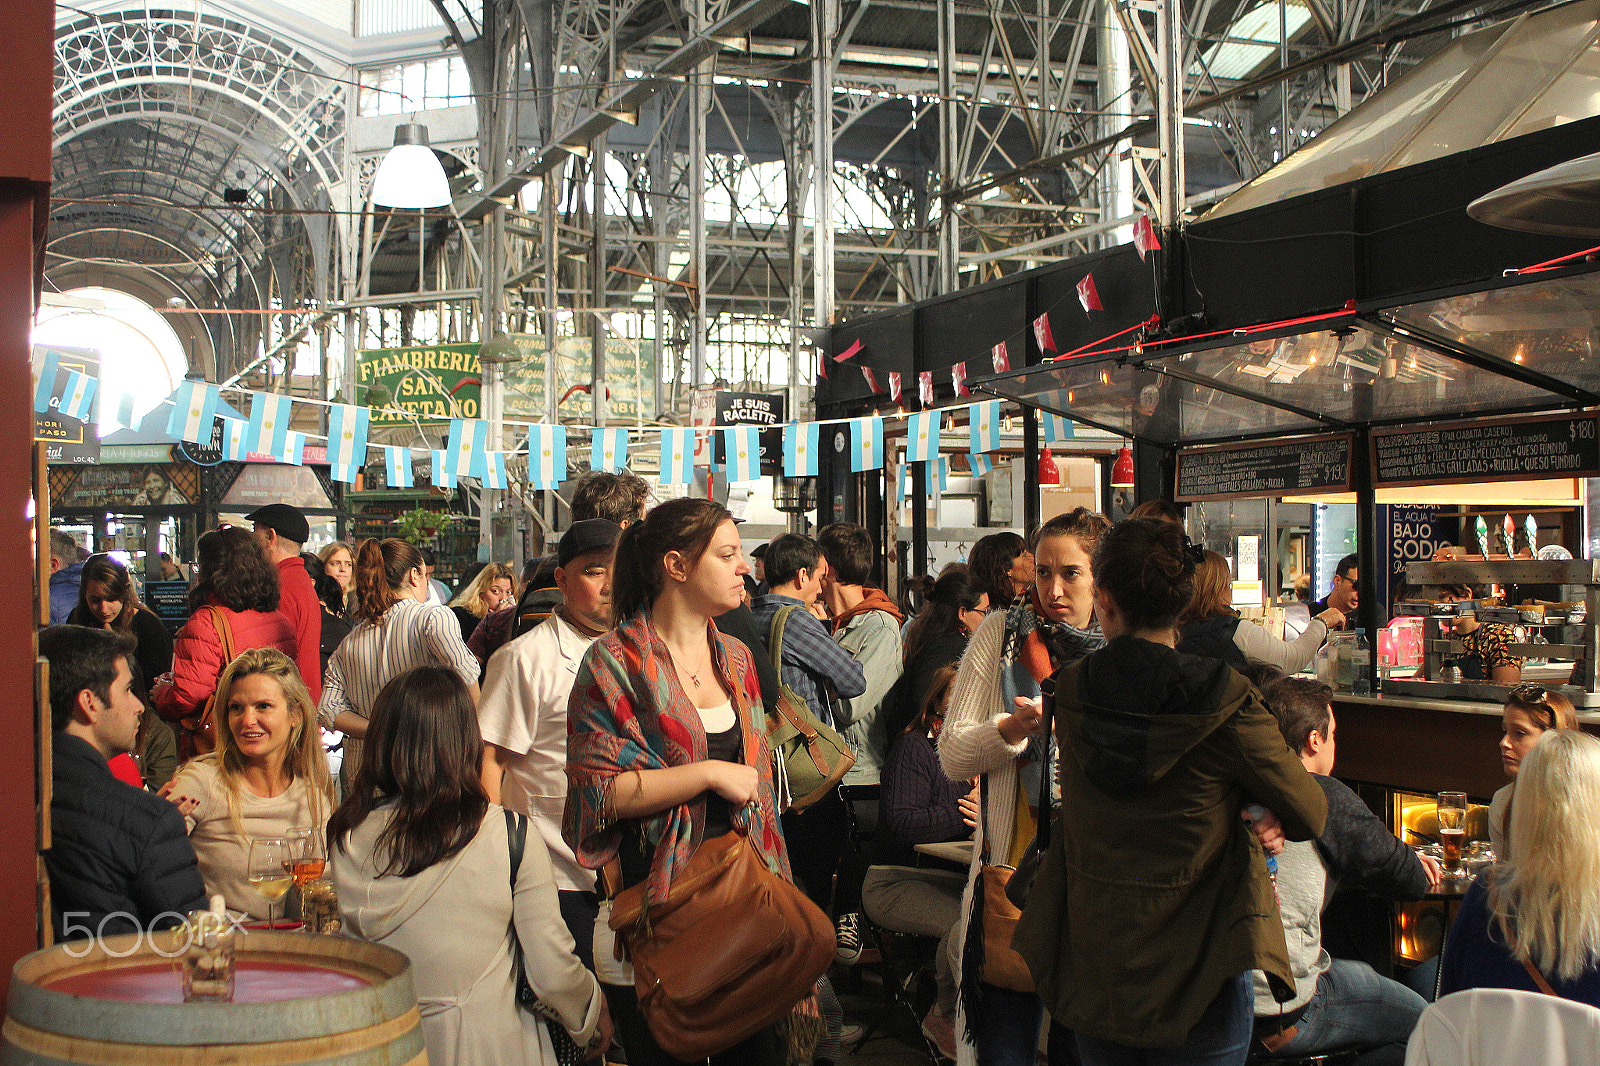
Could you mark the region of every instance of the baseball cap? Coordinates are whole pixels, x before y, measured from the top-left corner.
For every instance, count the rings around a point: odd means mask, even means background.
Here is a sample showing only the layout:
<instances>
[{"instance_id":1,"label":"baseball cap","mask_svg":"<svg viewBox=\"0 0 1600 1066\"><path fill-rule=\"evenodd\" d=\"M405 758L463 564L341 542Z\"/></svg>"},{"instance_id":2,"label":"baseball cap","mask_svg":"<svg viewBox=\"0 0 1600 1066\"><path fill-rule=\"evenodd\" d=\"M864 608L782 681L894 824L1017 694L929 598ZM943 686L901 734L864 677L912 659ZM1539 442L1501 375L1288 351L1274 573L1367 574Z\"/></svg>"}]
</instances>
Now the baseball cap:
<instances>
[{"instance_id":1,"label":"baseball cap","mask_svg":"<svg viewBox=\"0 0 1600 1066\"><path fill-rule=\"evenodd\" d=\"M273 503L260 508L244 516L247 521L269 528L288 540L303 545L309 537L309 524L304 514L297 508L291 505L280 503Z\"/></svg>"},{"instance_id":2,"label":"baseball cap","mask_svg":"<svg viewBox=\"0 0 1600 1066\"><path fill-rule=\"evenodd\" d=\"M574 559L589 552L600 550L608 550L614 547L623 531L618 524L609 520L596 518L583 520L575 523L564 532L558 544L556 563L563 568Z\"/></svg>"},{"instance_id":3,"label":"baseball cap","mask_svg":"<svg viewBox=\"0 0 1600 1066\"><path fill-rule=\"evenodd\" d=\"M763 558L767 551L769 546L769 542L763 542L756 547L749 553L749 557L753 559Z\"/></svg>"}]
</instances>

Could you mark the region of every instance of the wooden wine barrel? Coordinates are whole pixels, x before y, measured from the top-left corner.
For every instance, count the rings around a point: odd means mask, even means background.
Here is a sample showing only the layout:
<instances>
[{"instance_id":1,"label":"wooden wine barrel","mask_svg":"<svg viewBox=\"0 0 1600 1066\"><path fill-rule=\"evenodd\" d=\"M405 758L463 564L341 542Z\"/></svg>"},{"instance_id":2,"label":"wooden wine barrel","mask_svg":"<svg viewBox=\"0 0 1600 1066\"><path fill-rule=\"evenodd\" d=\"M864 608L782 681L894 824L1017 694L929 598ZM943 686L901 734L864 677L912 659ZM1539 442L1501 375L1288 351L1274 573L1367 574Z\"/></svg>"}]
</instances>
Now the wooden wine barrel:
<instances>
[{"instance_id":1,"label":"wooden wine barrel","mask_svg":"<svg viewBox=\"0 0 1600 1066\"><path fill-rule=\"evenodd\" d=\"M126 935L64 944L30 954L15 964L0 1054L4 1066L53 1066L67 1062L87 1066L210 1066L219 1062L249 1066L425 1066L427 1059L408 958L395 950L354 939L301 933L252 931L240 937L236 958L235 1001L230 1003L182 1003L180 962L157 953L150 936ZM158 946L168 934L156 934Z\"/></svg>"}]
</instances>

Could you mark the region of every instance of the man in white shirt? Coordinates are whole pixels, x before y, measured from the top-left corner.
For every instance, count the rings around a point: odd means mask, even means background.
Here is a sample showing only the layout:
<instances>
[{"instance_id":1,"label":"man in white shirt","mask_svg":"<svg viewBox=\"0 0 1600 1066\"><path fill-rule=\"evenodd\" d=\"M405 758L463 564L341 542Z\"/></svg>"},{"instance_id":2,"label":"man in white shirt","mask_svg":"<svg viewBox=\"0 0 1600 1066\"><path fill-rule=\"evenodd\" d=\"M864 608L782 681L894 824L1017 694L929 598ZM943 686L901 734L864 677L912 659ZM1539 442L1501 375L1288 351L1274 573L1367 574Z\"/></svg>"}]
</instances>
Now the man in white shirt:
<instances>
[{"instance_id":1,"label":"man in white shirt","mask_svg":"<svg viewBox=\"0 0 1600 1066\"><path fill-rule=\"evenodd\" d=\"M580 959L592 970L593 923L598 912L594 873L581 867L560 833L568 781L565 774L568 700L582 657L591 644L613 626L610 597L612 557L622 527L603 518L575 522L559 539L555 579L564 601L549 618L498 650L488 662L479 709L481 731L486 744L486 761L502 770L499 803L526 816L549 850L563 917L570 928Z\"/></svg>"}]
</instances>

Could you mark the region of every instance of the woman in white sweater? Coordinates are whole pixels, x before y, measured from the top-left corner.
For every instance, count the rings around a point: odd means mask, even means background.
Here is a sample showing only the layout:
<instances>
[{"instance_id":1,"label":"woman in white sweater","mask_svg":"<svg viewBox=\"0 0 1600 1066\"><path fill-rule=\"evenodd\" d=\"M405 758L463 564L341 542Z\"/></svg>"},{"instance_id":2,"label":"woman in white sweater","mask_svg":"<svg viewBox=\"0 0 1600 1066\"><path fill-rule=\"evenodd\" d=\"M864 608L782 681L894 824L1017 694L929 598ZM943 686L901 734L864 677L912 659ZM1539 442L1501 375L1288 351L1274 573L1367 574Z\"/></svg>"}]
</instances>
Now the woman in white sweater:
<instances>
[{"instance_id":1,"label":"woman in white sweater","mask_svg":"<svg viewBox=\"0 0 1600 1066\"><path fill-rule=\"evenodd\" d=\"M328 828L331 867L347 931L406 953L411 959L429 1061L437 1066L554 1065L553 1026L593 1056L609 1045L611 1025L599 984L575 956L572 938L561 918L551 864L539 834L526 832L526 822L490 801L480 779L483 747L472 697L457 674L441 667L423 666L398 675L381 690L372 706L367 756ZM546 1018L519 1007L516 997L516 970L519 962ZM523 850L513 866L513 831L523 837Z\"/></svg>"},{"instance_id":2,"label":"woman in white sweater","mask_svg":"<svg viewBox=\"0 0 1600 1066\"><path fill-rule=\"evenodd\" d=\"M1330 608L1313 617L1304 632L1293 641L1280 640L1255 623L1240 617L1232 608L1232 576L1226 559L1217 552L1207 551L1194 576L1195 591L1189 607L1182 616L1178 651L1223 660L1238 668L1250 662L1266 663L1286 673L1295 673L1305 668L1325 641L1328 631L1343 624L1346 616L1338 609Z\"/></svg>"},{"instance_id":3,"label":"woman in white sweater","mask_svg":"<svg viewBox=\"0 0 1600 1066\"><path fill-rule=\"evenodd\" d=\"M1063 665L1104 645L1092 616L1092 555L1109 524L1103 517L1081 508L1050 520L1033 537L1035 583L1004 612L992 612L973 634L960 664L946 722L938 742L941 765L952 781L981 776L980 814L957 939L962 948L957 1035L971 1028L973 1043L959 1045L960 1066L1033 1066L1043 1012L1036 995L992 985L983 980L981 921L974 921L974 883L984 862L1014 866L1035 835L1039 776L1045 765L1039 682Z\"/></svg>"},{"instance_id":4,"label":"woman in white sweater","mask_svg":"<svg viewBox=\"0 0 1600 1066\"><path fill-rule=\"evenodd\" d=\"M249 841L257 837L286 837L290 828L310 828L320 835L333 805L333 786L307 689L292 659L274 647L243 651L222 673L217 686L217 751L189 761L177 774L167 795L183 814L208 894L222 894L229 909L268 919L270 903L249 884Z\"/></svg>"}]
</instances>

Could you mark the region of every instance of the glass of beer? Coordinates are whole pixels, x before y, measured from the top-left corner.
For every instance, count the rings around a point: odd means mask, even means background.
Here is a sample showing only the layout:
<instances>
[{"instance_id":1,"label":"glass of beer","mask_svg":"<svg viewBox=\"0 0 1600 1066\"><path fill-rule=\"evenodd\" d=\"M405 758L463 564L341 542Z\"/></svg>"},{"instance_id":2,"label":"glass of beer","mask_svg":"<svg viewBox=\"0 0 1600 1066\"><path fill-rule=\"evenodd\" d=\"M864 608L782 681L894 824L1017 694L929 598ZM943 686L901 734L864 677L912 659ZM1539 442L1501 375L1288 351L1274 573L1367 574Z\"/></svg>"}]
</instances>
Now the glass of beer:
<instances>
[{"instance_id":1,"label":"glass of beer","mask_svg":"<svg viewBox=\"0 0 1600 1066\"><path fill-rule=\"evenodd\" d=\"M1437 801L1437 813L1444 868L1451 876L1460 874L1467 808L1467 798L1465 792L1440 792Z\"/></svg>"}]
</instances>

